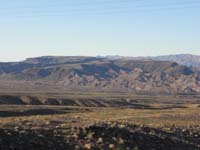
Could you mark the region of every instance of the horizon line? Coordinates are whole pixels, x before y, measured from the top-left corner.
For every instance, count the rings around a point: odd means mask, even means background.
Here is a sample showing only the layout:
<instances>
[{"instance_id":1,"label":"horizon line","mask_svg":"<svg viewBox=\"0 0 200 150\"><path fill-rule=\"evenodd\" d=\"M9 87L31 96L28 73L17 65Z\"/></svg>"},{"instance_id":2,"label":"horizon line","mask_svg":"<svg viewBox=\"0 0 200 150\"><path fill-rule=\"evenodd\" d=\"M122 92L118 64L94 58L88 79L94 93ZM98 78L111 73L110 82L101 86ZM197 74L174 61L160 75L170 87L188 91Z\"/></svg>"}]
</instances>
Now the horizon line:
<instances>
[{"instance_id":1,"label":"horizon line","mask_svg":"<svg viewBox=\"0 0 200 150\"><path fill-rule=\"evenodd\" d=\"M182 55L199 56L200 58L200 55L189 53L178 53L174 54L168 54L164 55L166 54L160 55L142 55L136 56L130 55L132 56L122 55L41 55L30 57L26 57L26 58L14 61L1 61L0 59L0 63L11 63L26 61L28 59L38 58L47 57L95 57L93 58L97 57L95 58L102 57L117 57L132 58L142 58L155 57L170 56Z\"/></svg>"}]
</instances>

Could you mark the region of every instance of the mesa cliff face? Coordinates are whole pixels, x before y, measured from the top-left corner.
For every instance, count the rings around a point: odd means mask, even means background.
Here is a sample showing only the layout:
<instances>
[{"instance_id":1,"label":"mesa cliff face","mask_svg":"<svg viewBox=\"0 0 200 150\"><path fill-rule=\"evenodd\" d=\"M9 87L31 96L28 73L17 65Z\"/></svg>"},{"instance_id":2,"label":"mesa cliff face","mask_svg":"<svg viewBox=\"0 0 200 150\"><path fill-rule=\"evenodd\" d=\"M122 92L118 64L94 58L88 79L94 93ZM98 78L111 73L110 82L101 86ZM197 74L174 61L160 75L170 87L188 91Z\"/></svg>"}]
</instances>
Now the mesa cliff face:
<instances>
[{"instance_id":1,"label":"mesa cliff face","mask_svg":"<svg viewBox=\"0 0 200 150\"><path fill-rule=\"evenodd\" d=\"M149 60L132 60L120 58L118 59L113 59L90 57L52 57L48 56L48 57L31 58L21 62L9 63L0 63L0 86L2 90L11 90L15 91L20 90L33 91L31 90L46 91L55 91L78 90L103 91L120 91L137 93L156 94L200 94L200 79L198 73L187 67L178 64L174 62Z\"/></svg>"}]
</instances>

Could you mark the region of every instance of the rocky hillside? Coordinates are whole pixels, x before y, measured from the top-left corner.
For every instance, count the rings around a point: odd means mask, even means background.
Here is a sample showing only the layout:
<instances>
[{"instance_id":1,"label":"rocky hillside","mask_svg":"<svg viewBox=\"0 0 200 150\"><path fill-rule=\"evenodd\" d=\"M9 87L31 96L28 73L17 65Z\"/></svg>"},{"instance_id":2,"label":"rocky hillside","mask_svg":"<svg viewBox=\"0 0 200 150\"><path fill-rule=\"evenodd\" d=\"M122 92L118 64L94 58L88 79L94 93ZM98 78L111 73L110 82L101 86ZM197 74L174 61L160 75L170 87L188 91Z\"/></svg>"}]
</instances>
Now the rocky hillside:
<instances>
[{"instance_id":1,"label":"rocky hillside","mask_svg":"<svg viewBox=\"0 0 200 150\"><path fill-rule=\"evenodd\" d=\"M200 78L196 72L185 66L182 66L176 63L167 61L142 60L114 59L91 57L74 57L48 57L30 58L22 62L6 63L0 63L0 85L1 89L6 91L10 90L41 91L55 91L78 90L103 91L120 91L136 93L161 94L196 94L200 93Z\"/></svg>"}]
</instances>

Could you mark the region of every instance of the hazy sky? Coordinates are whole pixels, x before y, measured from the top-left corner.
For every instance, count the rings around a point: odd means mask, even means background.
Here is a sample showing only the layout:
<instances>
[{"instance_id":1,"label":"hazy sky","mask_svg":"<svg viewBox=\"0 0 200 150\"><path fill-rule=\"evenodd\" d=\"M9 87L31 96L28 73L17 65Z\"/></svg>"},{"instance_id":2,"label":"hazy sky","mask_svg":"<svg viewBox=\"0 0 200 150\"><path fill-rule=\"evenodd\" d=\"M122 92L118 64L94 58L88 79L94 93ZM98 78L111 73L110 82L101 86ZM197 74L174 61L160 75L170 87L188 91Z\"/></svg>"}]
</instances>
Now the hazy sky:
<instances>
[{"instance_id":1,"label":"hazy sky","mask_svg":"<svg viewBox=\"0 0 200 150\"><path fill-rule=\"evenodd\" d=\"M11 61L22 60L28 57L32 57L44 55L114 55L134 56L155 55L173 54L182 53L200 54L200 0L170 0L166 1L156 0L72 0L0 0L0 61Z\"/></svg>"}]
</instances>

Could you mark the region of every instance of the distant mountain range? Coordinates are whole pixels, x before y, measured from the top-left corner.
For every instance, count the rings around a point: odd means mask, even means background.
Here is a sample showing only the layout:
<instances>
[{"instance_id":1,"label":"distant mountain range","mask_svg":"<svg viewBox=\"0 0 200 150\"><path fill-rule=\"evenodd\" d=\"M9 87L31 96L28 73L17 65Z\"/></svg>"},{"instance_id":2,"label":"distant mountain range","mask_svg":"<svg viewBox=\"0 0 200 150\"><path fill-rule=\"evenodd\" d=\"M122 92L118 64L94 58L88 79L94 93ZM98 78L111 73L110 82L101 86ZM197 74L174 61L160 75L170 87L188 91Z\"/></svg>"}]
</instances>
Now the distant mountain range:
<instances>
[{"instance_id":1,"label":"distant mountain range","mask_svg":"<svg viewBox=\"0 0 200 150\"><path fill-rule=\"evenodd\" d=\"M184 65L189 67L200 68L200 56L196 55L186 54L179 54L177 55L167 55L151 57L129 57L113 56L107 56L107 58L114 59L118 59L125 58L129 60L148 60L169 61L176 62L181 65Z\"/></svg>"},{"instance_id":2,"label":"distant mountain range","mask_svg":"<svg viewBox=\"0 0 200 150\"><path fill-rule=\"evenodd\" d=\"M200 56L188 55L168 55L170 56L148 57L122 57L118 56L96 57L90 57L70 56L62 57L47 56L27 59L21 62L0 63L0 86L1 92L25 91L46 92L64 92L69 90L92 91L114 91L151 94L200 94L200 79L199 72L193 69L200 67Z\"/></svg>"}]
</instances>

